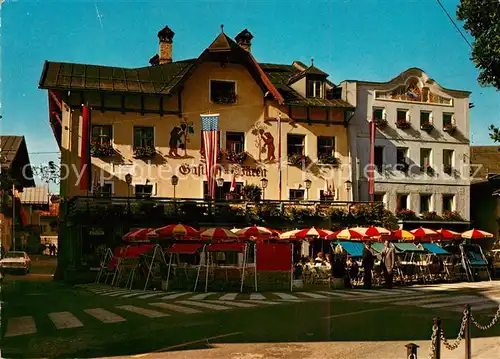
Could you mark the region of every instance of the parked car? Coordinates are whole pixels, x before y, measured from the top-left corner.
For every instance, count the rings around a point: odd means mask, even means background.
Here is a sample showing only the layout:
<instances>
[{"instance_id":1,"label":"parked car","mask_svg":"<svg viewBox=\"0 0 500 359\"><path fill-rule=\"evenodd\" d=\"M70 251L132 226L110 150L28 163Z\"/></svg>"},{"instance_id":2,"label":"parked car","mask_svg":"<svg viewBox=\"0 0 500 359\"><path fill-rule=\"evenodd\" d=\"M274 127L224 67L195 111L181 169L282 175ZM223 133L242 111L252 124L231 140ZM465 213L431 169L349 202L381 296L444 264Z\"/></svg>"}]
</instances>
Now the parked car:
<instances>
[{"instance_id":1,"label":"parked car","mask_svg":"<svg viewBox=\"0 0 500 359\"><path fill-rule=\"evenodd\" d=\"M0 269L3 273L8 272L21 272L26 274L30 271L31 267L31 260L27 253L22 251L10 251L5 253L4 257L0 260Z\"/></svg>"}]
</instances>

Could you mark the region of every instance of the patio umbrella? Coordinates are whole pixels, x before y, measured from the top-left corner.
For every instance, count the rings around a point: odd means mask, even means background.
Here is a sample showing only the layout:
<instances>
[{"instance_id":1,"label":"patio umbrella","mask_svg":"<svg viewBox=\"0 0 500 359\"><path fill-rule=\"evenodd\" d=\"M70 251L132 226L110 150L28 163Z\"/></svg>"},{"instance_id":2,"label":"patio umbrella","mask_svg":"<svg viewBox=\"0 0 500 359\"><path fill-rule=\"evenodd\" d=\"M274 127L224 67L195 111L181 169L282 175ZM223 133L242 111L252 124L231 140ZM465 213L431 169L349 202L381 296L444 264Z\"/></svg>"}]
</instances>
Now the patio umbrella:
<instances>
[{"instance_id":1,"label":"patio umbrella","mask_svg":"<svg viewBox=\"0 0 500 359\"><path fill-rule=\"evenodd\" d=\"M420 241L427 240L433 239L431 238L438 239L439 237L439 233L434 230L427 228L419 227L421 228L414 229L410 231L415 237L415 238Z\"/></svg>"},{"instance_id":2,"label":"patio umbrella","mask_svg":"<svg viewBox=\"0 0 500 359\"><path fill-rule=\"evenodd\" d=\"M156 229L148 235L155 235L162 238L178 237L185 238L183 237L194 238L199 238L199 231L190 226L181 224L172 224Z\"/></svg>"},{"instance_id":3,"label":"patio umbrella","mask_svg":"<svg viewBox=\"0 0 500 359\"><path fill-rule=\"evenodd\" d=\"M257 226L253 225L255 226L246 227L239 230L234 233L240 237L238 238L250 240L251 239L262 240L270 238L273 234L271 230L265 227L261 227Z\"/></svg>"},{"instance_id":4,"label":"patio umbrella","mask_svg":"<svg viewBox=\"0 0 500 359\"><path fill-rule=\"evenodd\" d=\"M461 236L462 238L467 239L477 239L488 238L492 238L494 235L488 232L483 231L475 229L473 229L462 233Z\"/></svg>"},{"instance_id":5,"label":"patio umbrella","mask_svg":"<svg viewBox=\"0 0 500 359\"><path fill-rule=\"evenodd\" d=\"M148 238L148 234L155 230L152 228L140 228L129 231L121 238L125 241L133 243L149 242L151 237L150 235Z\"/></svg>"},{"instance_id":6,"label":"patio umbrella","mask_svg":"<svg viewBox=\"0 0 500 359\"><path fill-rule=\"evenodd\" d=\"M351 230L357 231L365 236L372 237L378 237L391 234L391 231L387 229L382 227L371 226L369 227L359 227L351 228Z\"/></svg>"},{"instance_id":7,"label":"patio umbrella","mask_svg":"<svg viewBox=\"0 0 500 359\"><path fill-rule=\"evenodd\" d=\"M283 233L280 237L282 239L298 239L300 240L308 238L323 238L333 233L332 231L320 229L316 229L315 227L310 227L312 228L308 228L299 230L295 230Z\"/></svg>"},{"instance_id":8,"label":"patio umbrella","mask_svg":"<svg viewBox=\"0 0 500 359\"><path fill-rule=\"evenodd\" d=\"M393 238L405 241L412 241L416 238L415 237L411 232L405 230L399 229L395 231L393 231L392 236Z\"/></svg>"},{"instance_id":9,"label":"patio umbrella","mask_svg":"<svg viewBox=\"0 0 500 359\"><path fill-rule=\"evenodd\" d=\"M222 228L210 228L200 233L200 238L204 240L217 241L236 241L240 238L230 230L229 230Z\"/></svg>"},{"instance_id":10,"label":"patio umbrella","mask_svg":"<svg viewBox=\"0 0 500 359\"><path fill-rule=\"evenodd\" d=\"M334 232L326 237L325 239L330 240L338 239L349 240L360 240L365 238L365 236L358 232L351 229L343 229L345 230L341 230Z\"/></svg>"},{"instance_id":11,"label":"patio umbrella","mask_svg":"<svg viewBox=\"0 0 500 359\"><path fill-rule=\"evenodd\" d=\"M435 232L437 232L441 235L441 239L444 240L451 240L458 239L461 237L460 233L453 231L445 229L440 229Z\"/></svg>"}]
</instances>

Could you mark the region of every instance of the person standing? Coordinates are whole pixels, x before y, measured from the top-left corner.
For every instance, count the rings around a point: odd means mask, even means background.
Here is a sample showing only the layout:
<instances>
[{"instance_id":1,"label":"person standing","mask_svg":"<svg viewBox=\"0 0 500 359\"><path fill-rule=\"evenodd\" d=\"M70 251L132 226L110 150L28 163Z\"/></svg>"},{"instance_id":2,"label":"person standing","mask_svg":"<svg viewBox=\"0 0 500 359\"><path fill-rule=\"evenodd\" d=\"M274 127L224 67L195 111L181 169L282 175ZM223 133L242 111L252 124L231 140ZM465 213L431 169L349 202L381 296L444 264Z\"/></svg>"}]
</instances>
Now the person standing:
<instances>
[{"instance_id":1,"label":"person standing","mask_svg":"<svg viewBox=\"0 0 500 359\"><path fill-rule=\"evenodd\" d=\"M363 250L362 259L362 264L364 271L363 280L364 288L367 289L371 289L372 287L372 272L374 265L374 256L371 250L371 244L370 242L366 242Z\"/></svg>"},{"instance_id":2,"label":"person standing","mask_svg":"<svg viewBox=\"0 0 500 359\"><path fill-rule=\"evenodd\" d=\"M385 242L384 250L382 254L381 265L385 280L385 284L387 288L392 288L393 276L393 271L395 260L394 249L390 247L389 241L387 239Z\"/></svg>"}]
</instances>

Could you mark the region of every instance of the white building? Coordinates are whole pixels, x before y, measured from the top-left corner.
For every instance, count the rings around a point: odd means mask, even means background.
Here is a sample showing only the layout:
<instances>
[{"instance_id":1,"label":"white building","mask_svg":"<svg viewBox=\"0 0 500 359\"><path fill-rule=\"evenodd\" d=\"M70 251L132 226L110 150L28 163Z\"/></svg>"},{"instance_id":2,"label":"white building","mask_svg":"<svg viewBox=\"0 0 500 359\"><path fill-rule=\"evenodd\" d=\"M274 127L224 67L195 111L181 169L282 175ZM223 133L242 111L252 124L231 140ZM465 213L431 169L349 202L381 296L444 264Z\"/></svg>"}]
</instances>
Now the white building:
<instances>
[{"instance_id":1,"label":"white building","mask_svg":"<svg viewBox=\"0 0 500 359\"><path fill-rule=\"evenodd\" d=\"M440 214L446 211L458 211L464 219L469 219L470 182L469 173L469 98L470 92L443 88L419 68L410 68L388 82L373 82L349 80L342 82L343 98L356 107L355 113L349 124L349 139L352 159L356 159L356 166L353 166L353 188L354 200L369 200L367 173L366 169L370 158L369 122L373 117L377 126L375 145L375 200L384 202L391 211L406 209L413 210L416 214L434 211Z\"/></svg>"}]
</instances>

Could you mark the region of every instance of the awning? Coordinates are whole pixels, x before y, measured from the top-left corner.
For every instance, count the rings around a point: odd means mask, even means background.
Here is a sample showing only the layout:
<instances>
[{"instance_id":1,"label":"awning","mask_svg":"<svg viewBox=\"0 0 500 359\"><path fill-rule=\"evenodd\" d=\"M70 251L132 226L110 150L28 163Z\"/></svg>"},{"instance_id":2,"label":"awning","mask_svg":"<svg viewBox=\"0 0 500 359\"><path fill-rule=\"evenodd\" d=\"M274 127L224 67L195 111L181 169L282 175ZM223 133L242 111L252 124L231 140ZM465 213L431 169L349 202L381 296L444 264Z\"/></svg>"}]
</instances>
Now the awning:
<instances>
[{"instance_id":1,"label":"awning","mask_svg":"<svg viewBox=\"0 0 500 359\"><path fill-rule=\"evenodd\" d=\"M207 249L210 252L227 252L232 251L239 252L243 252L244 246L245 248L245 243L241 243L237 242L235 243L215 243L208 246Z\"/></svg>"},{"instance_id":2,"label":"awning","mask_svg":"<svg viewBox=\"0 0 500 359\"><path fill-rule=\"evenodd\" d=\"M355 257L362 257L363 254L364 244L360 242L344 241L339 241L335 243L341 246L350 256Z\"/></svg>"},{"instance_id":3,"label":"awning","mask_svg":"<svg viewBox=\"0 0 500 359\"><path fill-rule=\"evenodd\" d=\"M384 243L376 242L377 243L372 243L371 246L372 250L373 250L376 252L381 253L383 252L385 247ZM397 247L394 247L395 251L396 254L401 253L401 249L400 251Z\"/></svg>"},{"instance_id":4,"label":"awning","mask_svg":"<svg viewBox=\"0 0 500 359\"><path fill-rule=\"evenodd\" d=\"M177 243L172 245L172 247L168 248L167 251L169 253L193 254L197 252L202 246L203 248L203 244L199 244L189 243L190 244L184 243Z\"/></svg>"},{"instance_id":5,"label":"awning","mask_svg":"<svg viewBox=\"0 0 500 359\"><path fill-rule=\"evenodd\" d=\"M394 243L394 246L402 252L412 252L423 253L426 251L423 249L419 248L413 243Z\"/></svg>"},{"instance_id":6,"label":"awning","mask_svg":"<svg viewBox=\"0 0 500 359\"><path fill-rule=\"evenodd\" d=\"M437 255L450 255L450 253L436 244L437 243L422 243L423 248L430 252L431 253Z\"/></svg>"}]
</instances>

